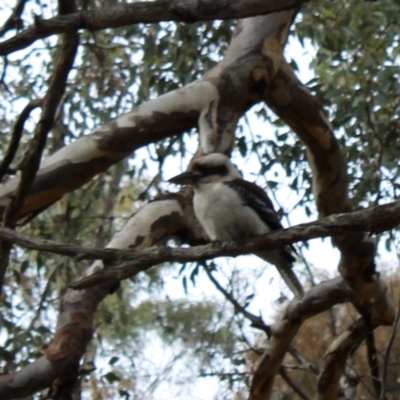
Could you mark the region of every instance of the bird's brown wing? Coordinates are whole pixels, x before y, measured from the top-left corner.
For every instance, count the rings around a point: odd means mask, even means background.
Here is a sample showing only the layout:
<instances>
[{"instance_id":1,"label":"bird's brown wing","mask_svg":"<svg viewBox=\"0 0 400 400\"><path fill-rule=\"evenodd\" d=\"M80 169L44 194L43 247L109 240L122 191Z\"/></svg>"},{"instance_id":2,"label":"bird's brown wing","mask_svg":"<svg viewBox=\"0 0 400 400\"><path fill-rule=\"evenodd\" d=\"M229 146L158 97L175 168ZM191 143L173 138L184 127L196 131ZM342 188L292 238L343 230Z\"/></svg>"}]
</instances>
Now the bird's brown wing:
<instances>
[{"instance_id":1,"label":"bird's brown wing","mask_svg":"<svg viewBox=\"0 0 400 400\"><path fill-rule=\"evenodd\" d=\"M225 184L235 190L239 195L244 205L254 210L260 218L269 228L272 231L283 229L283 227L278 218L278 216L275 210L272 202L264 190L255 184L251 182L240 179L225 182ZM289 246L282 249L287 260L291 262L295 261L294 257L290 253L289 248L296 253L296 251L293 246Z\"/></svg>"},{"instance_id":2,"label":"bird's brown wing","mask_svg":"<svg viewBox=\"0 0 400 400\"><path fill-rule=\"evenodd\" d=\"M273 203L271 201L265 191L255 184L251 182L240 179L229 181L224 183L235 190L239 195L244 205L253 209L264 223L269 227L271 231L276 230L283 229L283 228L274 209Z\"/></svg>"}]
</instances>

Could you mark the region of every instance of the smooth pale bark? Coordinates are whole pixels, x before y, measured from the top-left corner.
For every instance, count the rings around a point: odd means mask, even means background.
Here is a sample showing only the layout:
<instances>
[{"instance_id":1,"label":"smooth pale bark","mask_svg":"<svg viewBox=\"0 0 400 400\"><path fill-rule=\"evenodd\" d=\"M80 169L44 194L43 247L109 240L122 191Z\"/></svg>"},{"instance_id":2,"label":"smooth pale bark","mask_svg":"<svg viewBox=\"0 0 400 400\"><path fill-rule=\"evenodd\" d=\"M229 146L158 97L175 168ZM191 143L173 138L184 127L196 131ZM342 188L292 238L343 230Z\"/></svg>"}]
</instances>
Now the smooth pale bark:
<instances>
[{"instance_id":1,"label":"smooth pale bark","mask_svg":"<svg viewBox=\"0 0 400 400\"><path fill-rule=\"evenodd\" d=\"M24 397L50 386L56 378L68 372L79 363L92 336L93 330L93 316L98 305L110 292L117 283L117 280L111 280L90 289L78 290L69 289L63 299L55 336L46 351L44 356L33 363L14 373L0 376L0 398L4 400ZM176 195L169 199L151 202L134 216L121 232L113 238L107 247L118 248L131 247L137 249L143 249L156 243L163 238L186 230L185 210L182 206L183 202L178 200ZM97 259L88 269L84 275L90 274L103 268L103 262Z\"/></svg>"},{"instance_id":2,"label":"smooth pale bark","mask_svg":"<svg viewBox=\"0 0 400 400\"><path fill-rule=\"evenodd\" d=\"M28 214L44 207L68 192L79 187L97 174L128 155L138 147L187 130L199 123L200 145L199 152L217 151L229 154L234 142L234 132L238 118L254 103L261 100L280 64L290 24L293 18L293 11L289 11L240 21L225 58L202 79L144 104L64 148L42 162L41 168L22 214ZM95 287L82 290L69 289L63 300L55 337L41 359L15 373L4 376L0 380L0 398L7 399L22 397L49 386L55 378L75 367L81 358L91 337L93 315L99 303L117 283L112 279ZM181 195L171 195L162 200L149 203L138 212L118 235L109 243L108 247L144 249L172 235L179 235L182 240L191 242L204 241L204 234L195 219L191 206L191 192ZM17 180L13 180L0 189L0 206L6 206L16 187ZM105 268L103 262L98 260L93 263L85 273L86 277Z\"/></svg>"},{"instance_id":3,"label":"smooth pale bark","mask_svg":"<svg viewBox=\"0 0 400 400\"><path fill-rule=\"evenodd\" d=\"M82 186L97 174L103 172L139 148L170 136L182 134L198 124L200 133L201 152L219 151L228 154L234 143L234 133L237 121L249 107L261 100L267 89L281 62L282 52L293 16L293 10L261 17L250 18L239 22L235 34L223 60L203 78L177 90L170 92L137 107L107 124L94 130L92 134L80 138L43 161L30 193L21 212L21 216L33 213L44 208L60 198L65 194ZM20 180L15 177L0 188L0 214L4 211Z\"/></svg>"},{"instance_id":4,"label":"smooth pale bark","mask_svg":"<svg viewBox=\"0 0 400 400\"><path fill-rule=\"evenodd\" d=\"M340 145L334 134L332 127L321 104L297 78L290 65L284 62L278 72L265 99L266 103L293 131L305 146L307 156L312 172L312 186L314 197L320 217L332 214L345 212L350 210L350 204L348 196L348 181L346 160Z\"/></svg>"},{"instance_id":5,"label":"smooth pale bark","mask_svg":"<svg viewBox=\"0 0 400 400\"><path fill-rule=\"evenodd\" d=\"M115 254L112 259L112 252L102 251L104 259L120 261L120 264L100 271L83 278L71 285L75 290L90 287L105 282L110 279L115 280L127 279L155 265L167 262L180 262L201 261L218 257L236 256L244 254L255 253L259 250L271 250L301 241L306 241L312 238L331 236L350 232L379 232L391 229L399 225L400 221L400 202L394 202L388 204L350 213L333 215L311 223L302 224L249 239L241 241L240 244L234 243L214 243L210 245L185 248L171 248L165 247L149 249L144 252L122 255ZM76 248L77 254L85 254L85 250L76 246L70 246ZM51 249L57 252L57 246L53 245ZM93 250L88 249L87 254L94 254ZM63 245L61 251L69 250ZM3 233L0 229L0 239Z\"/></svg>"},{"instance_id":6,"label":"smooth pale bark","mask_svg":"<svg viewBox=\"0 0 400 400\"><path fill-rule=\"evenodd\" d=\"M351 210L350 202L348 196L348 178L346 170L346 160L321 104L297 78L288 63L283 63L277 74L265 99L268 106L286 123L290 126L306 147L307 155L313 175L313 191L318 210L321 217L340 212L347 212ZM371 308L374 315L379 308L379 315L390 315L394 319L394 309L393 302L384 285L380 280L374 269L375 241L367 234L360 232L333 236L333 243L339 248L341 255L339 266L339 271L348 284L357 294L353 301L357 309ZM329 387L320 383L318 396L320 400L330 399L338 392L340 374L332 373ZM332 364L326 364L325 370L330 369ZM346 356L340 359L345 362ZM268 395L262 399L269 399ZM341 370L345 369L343 363ZM389 323L386 319L383 323Z\"/></svg>"}]
</instances>

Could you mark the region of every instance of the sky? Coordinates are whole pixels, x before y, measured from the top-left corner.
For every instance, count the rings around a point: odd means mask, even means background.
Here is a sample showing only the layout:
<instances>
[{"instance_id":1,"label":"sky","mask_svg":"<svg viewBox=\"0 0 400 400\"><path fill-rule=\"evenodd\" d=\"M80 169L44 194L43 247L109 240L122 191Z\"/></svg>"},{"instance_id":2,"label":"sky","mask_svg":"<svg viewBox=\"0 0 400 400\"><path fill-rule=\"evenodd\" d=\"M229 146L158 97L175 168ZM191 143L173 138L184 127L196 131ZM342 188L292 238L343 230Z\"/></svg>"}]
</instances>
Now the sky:
<instances>
[{"instance_id":1,"label":"sky","mask_svg":"<svg viewBox=\"0 0 400 400\"><path fill-rule=\"evenodd\" d=\"M257 257L250 255L229 259L215 259L219 272L214 274L220 282L229 287L229 281L232 271L238 270L254 276L252 291L257 294L248 306L248 311L261 316L267 324L273 323L276 316L285 304L282 300L282 295L289 299L293 298L291 292L287 289L275 268ZM181 299L189 297L193 301L204 298L213 299L218 302L226 302L221 294L217 292L205 274L200 273L194 286L190 284L186 293L182 283L182 275L178 274L179 267L164 274L167 282L165 289L171 299ZM317 282L337 275L337 267L339 260L339 252L331 246L330 239L314 239L309 242L309 248L304 250L304 255L311 266L319 270L319 274L316 278ZM216 378L202 378L198 382L182 386L171 383L164 383L153 391L151 399L165 399L165 393L169 392L172 399L187 398L187 393L181 390L189 391L191 399L208 400L217 396L220 381ZM309 67L315 51L308 42L304 49L299 42L291 37L285 51L288 61L292 58L296 61L299 67L298 75L303 82L307 82L315 76ZM165 161L164 170L164 181L184 171L197 148L197 139L193 137L187 139L187 146L189 150L184 159L176 157L170 157ZM241 172L244 179L263 185L265 177L258 177L259 163L254 154L244 159L237 153L233 153L232 160ZM276 128L271 126L261 118L257 118L251 110L246 114L253 133L261 132L267 139L274 139ZM287 210L299 200L298 195L284 186L274 193L280 206ZM307 217L302 209L298 208L290 214L290 224L286 221L282 221L285 227L316 220L318 216L315 208L313 214ZM161 364L168 361L169 349L163 349L159 357L160 347L149 346L146 350L146 359L152 359L157 356ZM148 149L141 149L135 153L134 163L139 167L144 159L148 161ZM270 172L271 176L277 173L273 178L284 183L286 179L283 169L278 166L276 170ZM303 283L308 276L304 273L304 266L302 262L298 262L294 267ZM176 187L165 182L162 186L165 190L175 191ZM184 376L188 372L184 367L180 374ZM182 358L181 367L187 365ZM191 274L189 268L187 275ZM178 363L176 368L180 368Z\"/></svg>"},{"instance_id":2,"label":"sky","mask_svg":"<svg viewBox=\"0 0 400 400\"><path fill-rule=\"evenodd\" d=\"M170 360L176 356L175 350L164 346L161 340L154 333L149 340L151 345L143 349L144 361L143 369L164 371L171 378L160 384L149 387L148 398L153 400L162 399L183 399L210 400L218 393L219 381L215 378L203 378L196 383L190 381L193 372L190 367L190 355L181 354L179 363L168 371ZM277 313L284 305L280 300L284 294L288 299L293 297L285 286L275 269L256 257L250 255L228 260L216 259L220 272L215 275L224 284L228 285L230 273L236 269L255 275L253 291L258 294L249 305L248 310L257 315L261 315L266 323L272 323ZM184 299L199 300L205 297L213 299L217 302L225 302L224 298L216 291L204 273L199 275L194 286L190 284L186 293L182 280L182 275L178 274L179 266L175 269L168 269L165 273L166 284L164 290L172 300ZM309 248L304 250L304 255L308 262L320 272L316 281L338 276L337 267L339 260L339 251L333 248L329 239L314 239L309 242ZM286 58L295 60L299 68L298 75L301 81L306 83L315 76L309 66L316 51L307 40L304 48L291 36L285 50ZM183 172L197 148L197 138L187 138L189 151L184 159L170 157L166 159L164 180ZM253 154L244 159L235 153L232 160L238 167L244 178L262 185L265 179L258 176L259 165ZM253 132L260 132L270 139L274 138L276 128L268 125L265 121L257 117L250 111L247 116ZM274 193L279 205L288 211L299 199L295 193L284 187ZM283 220L284 227L316 220L318 216L315 209L312 215L307 216L302 209L298 208L290 214L290 221ZM381 247L381 260L385 268L391 269L397 266L397 256L389 253ZM139 168L144 160L149 160L147 149L141 149L136 152L133 162ZM100 360L97 365L99 372L105 373L111 369L107 359ZM305 280L304 265L300 261L294 266L301 279ZM279 176L273 178L286 182L285 172L278 167L275 171ZM149 179L157 172L156 164L152 168L150 162ZM176 190L175 186L164 183L162 188L172 191ZM182 382L172 382L175 376L180 376ZM125 361L121 358L121 368Z\"/></svg>"}]
</instances>

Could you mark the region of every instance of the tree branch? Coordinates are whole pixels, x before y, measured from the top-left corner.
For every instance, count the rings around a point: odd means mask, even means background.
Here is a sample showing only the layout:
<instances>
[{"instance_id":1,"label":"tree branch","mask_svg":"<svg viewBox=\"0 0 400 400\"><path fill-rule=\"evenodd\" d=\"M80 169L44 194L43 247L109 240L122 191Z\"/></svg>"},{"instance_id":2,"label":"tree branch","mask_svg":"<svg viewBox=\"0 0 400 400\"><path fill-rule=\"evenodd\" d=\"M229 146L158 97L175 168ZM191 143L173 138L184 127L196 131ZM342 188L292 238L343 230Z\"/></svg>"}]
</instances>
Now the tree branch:
<instances>
[{"instance_id":1,"label":"tree branch","mask_svg":"<svg viewBox=\"0 0 400 400\"><path fill-rule=\"evenodd\" d=\"M21 14L22 14L24 9L27 2L27 0L18 0L18 1L13 11L10 16L4 24L0 29L0 36L2 36L10 30L16 28L22 28Z\"/></svg>"},{"instance_id":2,"label":"tree branch","mask_svg":"<svg viewBox=\"0 0 400 400\"><path fill-rule=\"evenodd\" d=\"M338 382L345 369L346 362L349 356L353 355L365 338L365 327L363 319L359 318L352 323L352 325L339 335L330 345L325 356L325 364L320 375L318 385L318 399L323 400L332 400L336 399L339 386ZM382 280L376 279L372 285L371 296L373 299L371 319L372 328L375 329L381 325L392 325L394 318L394 312L393 307L388 306L387 291L387 287ZM354 303L354 299L360 295L356 292L351 301Z\"/></svg>"},{"instance_id":3,"label":"tree branch","mask_svg":"<svg viewBox=\"0 0 400 400\"><path fill-rule=\"evenodd\" d=\"M0 239L6 242L13 243L25 248L33 249L83 259L97 259L118 264L124 261L128 261L128 263L100 271L74 284L73 287L78 288L91 286L110 278L124 279L152 266L164 262L177 262L200 261L217 257L233 257L254 252L261 249L266 250L271 250L301 241L309 240L314 238L325 237L352 232L368 232L375 233L389 230L397 226L400 221L400 202L394 202L350 213L332 215L316 221L273 232L243 241L239 244L226 242L215 242L211 244L189 248L179 248L157 247L140 252L135 250L97 249L70 244L65 244L49 240L43 240L17 232L7 228L0 228Z\"/></svg>"},{"instance_id":4,"label":"tree branch","mask_svg":"<svg viewBox=\"0 0 400 400\"><path fill-rule=\"evenodd\" d=\"M14 196L13 196L4 213L3 222L3 227L14 227L18 219L20 210L22 208L32 186L37 172L39 168L42 155L46 142L47 136L52 126L57 107L64 93L67 79L74 62L79 42L79 36L76 32L62 38L60 54L54 68L48 91L43 99L41 116L30 144L29 149L25 155L22 168L20 180ZM1 243L0 270L0 292L2 288L4 277L8 264L11 247L9 243Z\"/></svg>"},{"instance_id":5,"label":"tree branch","mask_svg":"<svg viewBox=\"0 0 400 400\"><path fill-rule=\"evenodd\" d=\"M29 102L22 111L17 120L15 124L12 132L9 146L3 159L0 164L0 182L9 169L10 165L14 159L16 153L19 146L20 140L22 136L24 125L30 114L35 108L40 107L42 103L42 99L36 99Z\"/></svg>"},{"instance_id":6,"label":"tree branch","mask_svg":"<svg viewBox=\"0 0 400 400\"><path fill-rule=\"evenodd\" d=\"M267 342L264 354L254 374L254 378L251 387L249 400L265 400L269 399L272 392L275 375L278 373L283 359L290 347L291 343L304 321L330 308L334 305L350 301L354 298L355 294L341 277L329 280L325 281L313 287L307 291L302 299L295 299L291 301L271 326L272 338Z\"/></svg>"},{"instance_id":7,"label":"tree branch","mask_svg":"<svg viewBox=\"0 0 400 400\"><path fill-rule=\"evenodd\" d=\"M140 1L127 4L117 4L110 7L103 7L83 12L63 16L59 16L46 20L37 19L34 25L14 37L0 43L0 55L6 55L18 50L25 48L37 40L56 34L86 29L93 31L130 25L140 23L155 23L165 21L171 21L191 23L202 21L237 19L267 14L292 9L310 0L238 0L234 1L218 0L199 0L195 1L185 0L159 0L154 2Z\"/></svg>"},{"instance_id":8,"label":"tree branch","mask_svg":"<svg viewBox=\"0 0 400 400\"><path fill-rule=\"evenodd\" d=\"M306 400L310 400L309 397L304 394L300 389L292 380L289 376L286 371L286 368L283 366L282 365L279 369L279 373L284 380L301 399Z\"/></svg>"},{"instance_id":9,"label":"tree branch","mask_svg":"<svg viewBox=\"0 0 400 400\"><path fill-rule=\"evenodd\" d=\"M30 215L47 206L64 195L80 187L96 175L107 170L111 166L129 155L138 148L174 135L178 135L198 125L200 140L200 151L205 153L213 151L229 154L234 144L234 134L238 120L249 107L260 99L276 73L276 69L280 64L290 25L293 20L293 10L239 21L235 33L223 59L200 79L180 88L150 100L96 129L91 134L83 136L57 151L43 161L34 184L22 210L20 216ZM0 188L0 215L15 192L17 178L10 180Z\"/></svg>"},{"instance_id":10,"label":"tree branch","mask_svg":"<svg viewBox=\"0 0 400 400\"><path fill-rule=\"evenodd\" d=\"M223 287L216 279L213 275L210 267L206 263L202 263L203 266L209 278L214 285L217 289L233 306L236 312L240 313L247 319L251 322L251 326L261 330L265 332L269 338L270 336L270 327L264 323L261 317L257 317L257 316L251 313L235 299L233 295L223 288Z\"/></svg>"},{"instance_id":11,"label":"tree branch","mask_svg":"<svg viewBox=\"0 0 400 400\"><path fill-rule=\"evenodd\" d=\"M375 397L378 399L381 393L381 383L379 371L379 365L377 357L377 352L375 344L374 331L371 318L371 310L369 306L366 310L358 309L363 321L365 330L365 339L367 350L367 359L371 374L372 382L374 389L375 393Z\"/></svg>"},{"instance_id":12,"label":"tree branch","mask_svg":"<svg viewBox=\"0 0 400 400\"><path fill-rule=\"evenodd\" d=\"M239 244L233 243L213 243L209 245L189 248L180 248L174 249L165 247L161 247L130 255L131 260L116 267L104 269L82 279L70 286L76 289L86 288L106 281L110 279L126 279L152 267L153 265L165 262L180 262L199 261L224 256L236 256L255 252L259 250L271 250L297 242L319 237L324 237L353 232L380 232L393 228L400 223L400 202L395 202L352 213L333 215L311 223L297 225L291 228L273 232L243 241Z\"/></svg>"}]
</instances>

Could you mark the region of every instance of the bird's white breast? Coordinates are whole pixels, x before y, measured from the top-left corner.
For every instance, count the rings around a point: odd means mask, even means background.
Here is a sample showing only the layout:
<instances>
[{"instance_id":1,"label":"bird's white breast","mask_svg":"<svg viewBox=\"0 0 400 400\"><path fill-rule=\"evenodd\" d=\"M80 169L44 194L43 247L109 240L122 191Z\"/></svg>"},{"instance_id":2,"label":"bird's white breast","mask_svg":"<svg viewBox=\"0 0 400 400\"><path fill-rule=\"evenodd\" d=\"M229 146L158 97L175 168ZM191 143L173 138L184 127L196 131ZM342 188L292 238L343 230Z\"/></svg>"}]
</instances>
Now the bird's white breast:
<instances>
[{"instance_id":1,"label":"bird's white breast","mask_svg":"<svg viewBox=\"0 0 400 400\"><path fill-rule=\"evenodd\" d=\"M196 216L204 228L209 237L213 240L229 241L257 235L268 232L269 229L254 211L249 207L245 206L237 193L222 182L219 183L205 184L195 189L194 202L194 209Z\"/></svg>"}]
</instances>

